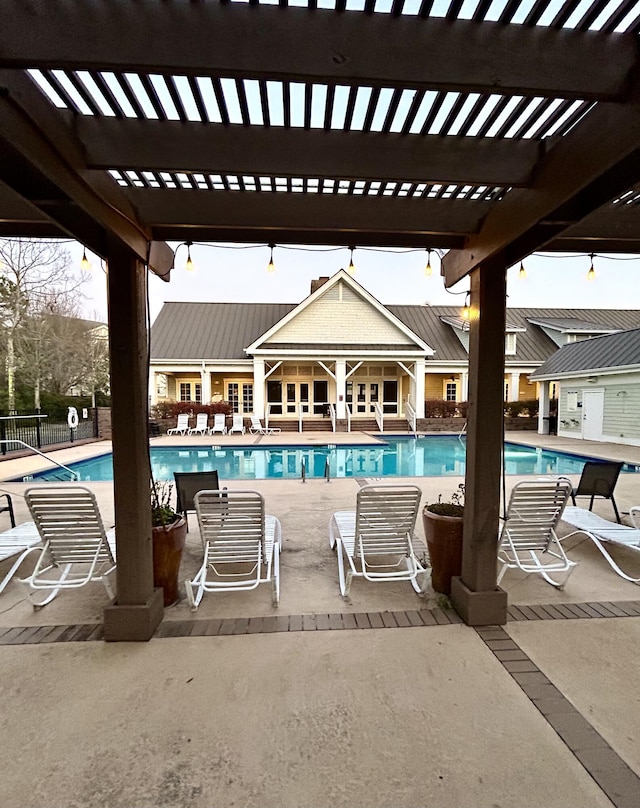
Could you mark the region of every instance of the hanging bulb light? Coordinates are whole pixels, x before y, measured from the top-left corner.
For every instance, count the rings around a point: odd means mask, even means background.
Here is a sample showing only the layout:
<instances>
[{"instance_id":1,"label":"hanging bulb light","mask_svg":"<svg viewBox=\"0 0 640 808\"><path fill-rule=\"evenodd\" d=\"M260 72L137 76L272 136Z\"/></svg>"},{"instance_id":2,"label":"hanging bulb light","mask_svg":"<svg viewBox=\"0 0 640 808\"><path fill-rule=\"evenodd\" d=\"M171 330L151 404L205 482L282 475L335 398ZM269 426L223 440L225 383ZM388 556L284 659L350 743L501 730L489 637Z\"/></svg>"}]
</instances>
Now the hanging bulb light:
<instances>
[{"instance_id":1,"label":"hanging bulb light","mask_svg":"<svg viewBox=\"0 0 640 808\"><path fill-rule=\"evenodd\" d=\"M427 263L424 270L424 275L429 278L432 274L432 269L430 259L431 251L432 250L428 249L428 258Z\"/></svg>"},{"instance_id":2,"label":"hanging bulb light","mask_svg":"<svg viewBox=\"0 0 640 808\"><path fill-rule=\"evenodd\" d=\"M189 272L194 271L194 265L191 257L190 250L191 245L192 247L192 242L185 242L187 247L187 258L185 266L185 270Z\"/></svg>"},{"instance_id":3,"label":"hanging bulb light","mask_svg":"<svg viewBox=\"0 0 640 808\"><path fill-rule=\"evenodd\" d=\"M353 253L355 249L355 247L349 247L351 254L349 266L347 270L350 276L354 276L356 272L356 269L353 260Z\"/></svg>"},{"instance_id":4,"label":"hanging bulb light","mask_svg":"<svg viewBox=\"0 0 640 808\"><path fill-rule=\"evenodd\" d=\"M85 271L89 271L91 269L91 265L87 257L86 252L86 247L83 251L83 255L81 261L81 269Z\"/></svg>"},{"instance_id":5,"label":"hanging bulb light","mask_svg":"<svg viewBox=\"0 0 640 808\"><path fill-rule=\"evenodd\" d=\"M275 271L275 267L273 259L273 250L276 245L274 244L269 244L270 252L270 259L267 267L267 271L268 273L272 273Z\"/></svg>"},{"instance_id":6,"label":"hanging bulb light","mask_svg":"<svg viewBox=\"0 0 640 808\"><path fill-rule=\"evenodd\" d=\"M590 267L587 273L586 278L588 281L592 281L595 279L596 275L595 270L593 264L594 255L593 252L590 256L591 262Z\"/></svg>"},{"instance_id":7,"label":"hanging bulb light","mask_svg":"<svg viewBox=\"0 0 640 808\"><path fill-rule=\"evenodd\" d=\"M464 306L461 313L462 320L468 321L470 318L470 316L469 293L467 292L465 299Z\"/></svg>"},{"instance_id":8,"label":"hanging bulb light","mask_svg":"<svg viewBox=\"0 0 640 808\"><path fill-rule=\"evenodd\" d=\"M522 259L521 261L518 276L519 280L524 280L526 277L526 271Z\"/></svg>"}]
</instances>

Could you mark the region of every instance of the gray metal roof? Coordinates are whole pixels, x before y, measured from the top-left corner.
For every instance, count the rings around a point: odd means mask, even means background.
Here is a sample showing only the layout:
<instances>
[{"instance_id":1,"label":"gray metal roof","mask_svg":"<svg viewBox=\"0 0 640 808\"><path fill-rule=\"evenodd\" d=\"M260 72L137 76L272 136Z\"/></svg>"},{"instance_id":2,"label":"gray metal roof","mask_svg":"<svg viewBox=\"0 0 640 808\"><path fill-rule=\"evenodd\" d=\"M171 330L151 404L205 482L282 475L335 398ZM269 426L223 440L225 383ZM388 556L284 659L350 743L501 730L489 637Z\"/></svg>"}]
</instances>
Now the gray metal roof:
<instances>
[{"instance_id":1,"label":"gray metal roof","mask_svg":"<svg viewBox=\"0 0 640 808\"><path fill-rule=\"evenodd\" d=\"M212 360L247 359L244 349L292 310L298 304L220 303L166 302L151 329L151 358L157 360Z\"/></svg>"},{"instance_id":2,"label":"gray metal roof","mask_svg":"<svg viewBox=\"0 0 640 808\"><path fill-rule=\"evenodd\" d=\"M562 333L582 333L580 332L594 333L613 332L620 329L605 326L592 320L584 320L576 317L538 318L529 317L528 319L531 323L544 326L550 329L558 331Z\"/></svg>"},{"instance_id":3,"label":"gray metal roof","mask_svg":"<svg viewBox=\"0 0 640 808\"><path fill-rule=\"evenodd\" d=\"M190 303L166 302L151 329L151 358L156 361L205 360L238 360L247 358L244 349L295 308L297 304L233 303ZM541 363L557 351L557 345L538 327L532 324L531 320L567 318L569 314L579 320L592 322L600 327L626 330L640 327L640 310L586 309L508 309L508 321L511 327L527 329L517 334L516 354L508 357L509 363ZM452 327L443 322L441 318L459 318L460 306L388 305L387 309L433 349L436 354L427 361L467 362L468 355Z\"/></svg>"},{"instance_id":4,"label":"gray metal roof","mask_svg":"<svg viewBox=\"0 0 640 808\"><path fill-rule=\"evenodd\" d=\"M563 346L532 374L532 378L547 378L567 374L580 374L594 370L620 368L629 366L640 365L640 327L632 330L619 332L573 343Z\"/></svg>"}]
</instances>

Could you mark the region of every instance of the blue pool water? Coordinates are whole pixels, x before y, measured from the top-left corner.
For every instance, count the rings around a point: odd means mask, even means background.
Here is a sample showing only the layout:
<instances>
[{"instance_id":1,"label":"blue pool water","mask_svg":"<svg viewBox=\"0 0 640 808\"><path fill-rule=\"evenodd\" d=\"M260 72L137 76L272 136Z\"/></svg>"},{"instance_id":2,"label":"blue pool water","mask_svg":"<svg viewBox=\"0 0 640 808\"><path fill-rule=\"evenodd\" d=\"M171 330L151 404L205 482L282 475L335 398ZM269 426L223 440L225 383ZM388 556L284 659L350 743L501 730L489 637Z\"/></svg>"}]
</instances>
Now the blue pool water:
<instances>
[{"instance_id":1,"label":"blue pool water","mask_svg":"<svg viewBox=\"0 0 640 808\"><path fill-rule=\"evenodd\" d=\"M270 446L204 448L192 447L152 447L151 454L153 475L156 480L173 480L173 471L184 472L218 470L221 480L290 479L300 478L303 460L307 478L323 478L328 458L331 478L364 477L463 476L465 472L465 445L458 437L446 435L417 438L385 438L385 443L380 445ZM506 475L580 474L588 457L557 452L514 444L505 444ZM82 481L109 481L113 479L112 455L107 454L70 465ZM63 471L55 470L33 475L33 479L52 481L66 478ZM625 465L624 471L640 471L635 465Z\"/></svg>"}]
</instances>

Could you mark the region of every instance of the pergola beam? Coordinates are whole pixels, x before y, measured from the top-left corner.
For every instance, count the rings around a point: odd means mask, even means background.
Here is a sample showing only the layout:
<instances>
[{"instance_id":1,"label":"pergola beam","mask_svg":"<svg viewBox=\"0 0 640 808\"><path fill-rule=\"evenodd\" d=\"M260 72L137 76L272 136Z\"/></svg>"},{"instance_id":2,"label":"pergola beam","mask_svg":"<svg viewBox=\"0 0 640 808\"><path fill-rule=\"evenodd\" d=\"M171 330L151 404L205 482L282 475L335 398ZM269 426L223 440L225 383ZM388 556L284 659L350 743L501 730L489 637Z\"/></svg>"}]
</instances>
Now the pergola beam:
<instances>
[{"instance_id":1,"label":"pergola beam","mask_svg":"<svg viewBox=\"0 0 640 808\"><path fill-rule=\"evenodd\" d=\"M212 124L206 125L168 121L97 118L86 116L75 121L75 131L85 147L87 164L89 168L179 171L277 176L393 181L428 182L517 187L530 184L535 164L543 146L534 140L501 140L493 138L469 138L275 128Z\"/></svg>"},{"instance_id":2,"label":"pergola beam","mask_svg":"<svg viewBox=\"0 0 640 808\"><path fill-rule=\"evenodd\" d=\"M191 240L206 239L221 240L242 241L247 233L254 233L251 242L261 238L268 242L342 244L392 246L443 246L448 237L459 244L466 233L477 230L491 203L472 200L454 205L445 199L425 199L409 197L378 197L329 194L260 193L256 192L152 189L128 188L126 194L157 237L172 238L167 233L188 233Z\"/></svg>"},{"instance_id":3,"label":"pergola beam","mask_svg":"<svg viewBox=\"0 0 640 808\"><path fill-rule=\"evenodd\" d=\"M505 263L509 266L534 251L554 242L565 231L629 188L640 176L640 82L636 76L630 100L625 104L599 104L565 137L560 139L540 162L531 190L514 190L492 208L479 232L469 238L464 250L451 252L444 256L442 268L446 286L451 286L480 266Z\"/></svg>"},{"instance_id":4,"label":"pergola beam","mask_svg":"<svg viewBox=\"0 0 640 808\"><path fill-rule=\"evenodd\" d=\"M55 111L27 78L13 71L0 71L0 179L23 200L38 209L45 218L53 222L66 234L84 243L99 255L106 257L108 238L115 238L124 245L141 261L150 261L152 233L137 220L135 212L109 177L102 172L90 172L84 167L81 148ZM153 247L154 263L149 263L150 269L167 279L173 263L173 252L166 244Z\"/></svg>"},{"instance_id":5,"label":"pergola beam","mask_svg":"<svg viewBox=\"0 0 640 808\"><path fill-rule=\"evenodd\" d=\"M53 14L49 0L4 0L0 7L0 66L81 69L304 81L321 84L340 84L534 96L620 100L625 96L627 75L638 57L636 35L510 25L481 21L440 19L328 10L213 3L100 0L57 4Z\"/></svg>"}]
</instances>

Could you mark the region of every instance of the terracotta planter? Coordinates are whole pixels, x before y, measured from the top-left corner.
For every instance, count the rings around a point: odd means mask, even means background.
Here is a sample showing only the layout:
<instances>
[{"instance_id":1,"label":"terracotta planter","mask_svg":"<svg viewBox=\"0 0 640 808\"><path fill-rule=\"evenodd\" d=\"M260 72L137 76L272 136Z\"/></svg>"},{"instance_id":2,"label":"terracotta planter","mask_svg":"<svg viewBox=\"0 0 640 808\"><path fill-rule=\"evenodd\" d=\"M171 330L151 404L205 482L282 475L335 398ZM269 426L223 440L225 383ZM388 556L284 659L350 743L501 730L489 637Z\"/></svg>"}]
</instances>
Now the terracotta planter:
<instances>
[{"instance_id":1,"label":"terracotta planter","mask_svg":"<svg viewBox=\"0 0 640 808\"><path fill-rule=\"evenodd\" d=\"M168 606L178 601L178 578L183 549L186 541L187 527L186 520L180 517L170 525L152 527L154 587L163 587L163 598L164 606Z\"/></svg>"},{"instance_id":2,"label":"terracotta planter","mask_svg":"<svg viewBox=\"0 0 640 808\"><path fill-rule=\"evenodd\" d=\"M462 554L463 517L442 516L431 512L424 507L422 513L425 536L432 565L432 586L435 591L449 595L451 590L451 577L461 575Z\"/></svg>"}]
</instances>

